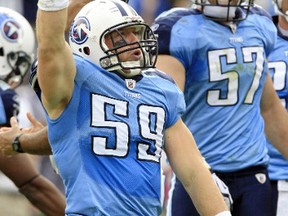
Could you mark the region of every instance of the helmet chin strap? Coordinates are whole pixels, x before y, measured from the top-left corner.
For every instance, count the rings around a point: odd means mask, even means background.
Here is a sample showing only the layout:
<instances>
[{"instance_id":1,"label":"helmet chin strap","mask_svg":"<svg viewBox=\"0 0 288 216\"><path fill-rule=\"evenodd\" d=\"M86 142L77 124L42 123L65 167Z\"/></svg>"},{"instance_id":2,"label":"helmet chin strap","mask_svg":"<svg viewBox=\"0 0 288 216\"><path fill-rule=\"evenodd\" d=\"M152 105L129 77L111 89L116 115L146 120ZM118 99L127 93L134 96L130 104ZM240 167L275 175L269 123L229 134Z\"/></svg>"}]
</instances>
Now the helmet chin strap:
<instances>
[{"instance_id":1,"label":"helmet chin strap","mask_svg":"<svg viewBox=\"0 0 288 216\"><path fill-rule=\"evenodd\" d=\"M129 61L121 62L122 66L123 64L123 67L127 68L126 67L128 68L135 67L140 67L141 66L141 62L139 60L137 61Z\"/></svg>"},{"instance_id":2,"label":"helmet chin strap","mask_svg":"<svg viewBox=\"0 0 288 216\"><path fill-rule=\"evenodd\" d=\"M282 35L286 37L288 37L288 30L286 30L282 28L280 28L282 27L278 25L278 28ZM286 18L286 17L285 16L285 18Z\"/></svg>"},{"instance_id":3,"label":"helmet chin strap","mask_svg":"<svg viewBox=\"0 0 288 216\"><path fill-rule=\"evenodd\" d=\"M118 72L119 72L124 76L129 78L137 75L141 73L142 69L139 68L129 69L126 70L130 72L128 73L126 73L124 68L123 70L121 66L119 70L118 68ZM120 63L125 67L129 68L130 66L130 68L135 67L140 67L141 64L140 61L128 61Z\"/></svg>"},{"instance_id":4,"label":"helmet chin strap","mask_svg":"<svg viewBox=\"0 0 288 216\"><path fill-rule=\"evenodd\" d=\"M111 64L111 58L105 58L100 61L101 67L109 71L116 71L120 74L128 78L130 78L132 77L140 74L142 70L142 68L136 68L134 67L139 67L141 66L141 62L139 61L129 61L118 63L119 64L112 66L114 67L106 68L110 66ZM115 61L118 58L114 58ZM128 69L123 69L126 68Z\"/></svg>"},{"instance_id":5,"label":"helmet chin strap","mask_svg":"<svg viewBox=\"0 0 288 216\"><path fill-rule=\"evenodd\" d=\"M236 6L224 7L226 6L216 6L212 5L214 6L204 6L203 13L205 15L209 17L221 19L225 19L229 18L229 20L231 20L235 17L235 13L237 8ZM229 15L228 12L229 10ZM228 13L228 17L227 16Z\"/></svg>"},{"instance_id":6,"label":"helmet chin strap","mask_svg":"<svg viewBox=\"0 0 288 216\"><path fill-rule=\"evenodd\" d=\"M285 19L287 23L288 21L288 11L285 12L286 15L282 17L286 18Z\"/></svg>"}]
</instances>

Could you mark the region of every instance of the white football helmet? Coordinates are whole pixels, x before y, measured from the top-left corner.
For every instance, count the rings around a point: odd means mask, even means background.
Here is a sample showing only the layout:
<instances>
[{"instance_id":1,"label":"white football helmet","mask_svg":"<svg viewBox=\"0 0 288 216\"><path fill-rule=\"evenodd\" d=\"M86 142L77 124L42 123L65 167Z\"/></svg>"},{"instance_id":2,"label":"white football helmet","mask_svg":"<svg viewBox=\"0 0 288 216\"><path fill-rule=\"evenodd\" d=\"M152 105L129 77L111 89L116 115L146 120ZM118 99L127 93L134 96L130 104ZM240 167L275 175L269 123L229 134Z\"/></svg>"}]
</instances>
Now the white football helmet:
<instances>
[{"instance_id":1,"label":"white football helmet","mask_svg":"<svg viewBox=\"0 0 288 216\"><path fill-rule=\"evenodd\" d=\"M35 39L34 31L29 23L22 15L17 12L5 7L0 7L0 79L15 87L22 83L24 77L29 69L34 55Z\"/></svg>"},{"instance_id":2,"label":"white football helmet","mask_svg":"<svg viewBox=\"0 0 288 216\"><path fill-rule=\"evenodd\" d=\"M218 21L228 22L231 21L240 21L246 19L248 15L250 9L253 5L254 4L254 0L192 0L193 4L200 6L201 6L204 15L209 18ZM246 11L245 15L244 16L236 9L240 8Z\"/></svg>"},{"instance_id":3,"label":"white football helmet","mask_svg":"<svg viewBox=\"0 0 288 216\"><path fill-rule=\"evenodd\" d=\"M109 71L116 71L125 76L126 77L131 77L139 74L144 69L156 67L155 66L158 50L157 40L151 29L135 11L131 6L124 2L119 0L103 0L99 1L93 1L84 6L76 16L71 26L69 40L70 45L74 53L83 57ZM141 50L141 59L137 61L121 62L119 59L119 54L135 49ZM139 34L139 41L131 43L127 42L121 33L121 29L126 28L127 27L132 27L136 29ZM121 44L114 44L113 48L109 49L105 42L105 36L111 36L111 32L116 32L123 40ZM121 47L121 53L119 50Z\"/></svg>"}]
</instances>

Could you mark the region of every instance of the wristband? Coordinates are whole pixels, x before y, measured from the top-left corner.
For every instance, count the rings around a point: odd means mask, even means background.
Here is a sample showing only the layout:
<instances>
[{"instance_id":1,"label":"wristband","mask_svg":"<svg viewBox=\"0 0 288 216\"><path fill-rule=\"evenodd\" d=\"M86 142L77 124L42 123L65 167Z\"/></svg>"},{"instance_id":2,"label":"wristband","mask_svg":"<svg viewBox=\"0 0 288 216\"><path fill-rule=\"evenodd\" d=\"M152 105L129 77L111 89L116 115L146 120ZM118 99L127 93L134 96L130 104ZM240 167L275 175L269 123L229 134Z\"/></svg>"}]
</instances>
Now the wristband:
<instances>
[{"instance_id":1,"label":"wristband","mask_svg":"<svg viewBox=\"0 0 288 216\"><path fill-rule=\"evenodd\" d=\"M17 136L16 137L12 143L12 147L13 151L20 153L24 153L24 152L21 146L20 139L19 141L20 137L24 134L21 134Z\"/></svg>"},{"instance_id":2,"label":"wristband","mask_svg":"<svg viewBox=\"0 0 288 216\"><path fill-rule=\"evenodd\" d=\"M56 11L61 10L68 7L69 0L39 0L37 6L38 4L38 8L44 11Z\"/></svg>"},{"instance_id":3,"label":"wristband","mask_svg":"<svg viewBox=\"0 0 288 216\"><path fill-rule=\"evenodd\" d=\"M220 213L219 213L216 215L214 216L232 216L230 211L224 211Z\"/></svg>"}]
</instances>

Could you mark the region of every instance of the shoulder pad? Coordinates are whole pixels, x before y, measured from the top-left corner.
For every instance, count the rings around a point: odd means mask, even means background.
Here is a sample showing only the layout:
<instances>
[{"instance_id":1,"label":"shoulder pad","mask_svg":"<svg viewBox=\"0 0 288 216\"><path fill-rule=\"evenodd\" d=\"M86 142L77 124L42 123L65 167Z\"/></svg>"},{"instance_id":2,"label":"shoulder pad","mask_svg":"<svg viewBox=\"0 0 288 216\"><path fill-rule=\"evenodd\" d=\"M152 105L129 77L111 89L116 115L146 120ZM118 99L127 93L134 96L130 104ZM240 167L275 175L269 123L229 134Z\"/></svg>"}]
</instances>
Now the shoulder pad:
<instances>
[{"instance_id":1,"label":"shoulder pad","mask_svg":"<svg viewBox=\"0 0 288 216\"><path fill-rule=\"evenodd\" d=\"M145 74L147 76L156 76L169 81L173 83L174 84L176 84L174 80L170 75L163 72L159 70L156 69L152 70L147 70L142 73Z\"/></svg>"},{"instance_id":2,"label":"shoulder pad","mask_svg":"<svg viewBox=\"0 0 288 216\"><path fill-rule=\"evenodd\" d=\"M265 16L272 20L272 16L264 9L260 6L258 5L254 5L254 7L251 7L250 12L252 14L257 14L261 16Z\"/></svg>"},{"instance_id":3,"label":"shoulder pad","mask_svg":"<svg viewBox=\"0 0 288 216\"><path fill-rule=\"evenodd\" d=\"M195 9L196 8L173 8L169 10L162 13L157 17L156 18L153 24L158 22L165 23L165 22L169 25L173 24L179 20L181 18L185 16L192 15L197 15L202 13L200 11ZM152 26L153 28L153 25Z\"/></svg>"}]
</instances>

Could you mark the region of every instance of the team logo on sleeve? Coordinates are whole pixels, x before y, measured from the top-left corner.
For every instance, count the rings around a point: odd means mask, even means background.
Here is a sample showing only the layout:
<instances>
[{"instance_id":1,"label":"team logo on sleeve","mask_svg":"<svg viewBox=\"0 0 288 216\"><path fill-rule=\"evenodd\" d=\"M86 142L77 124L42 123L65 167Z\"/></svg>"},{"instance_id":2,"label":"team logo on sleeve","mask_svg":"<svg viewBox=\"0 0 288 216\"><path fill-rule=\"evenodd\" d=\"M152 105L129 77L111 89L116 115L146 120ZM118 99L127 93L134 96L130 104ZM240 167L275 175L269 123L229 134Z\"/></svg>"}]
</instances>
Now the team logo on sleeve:
<instances>
[{"instance_id":1,"label":"team logo on sleeve","mask_svg":"<svg viewBox=\"0 0 288 216\"><path fill-rule=\"evenodd\" d=\"M6 19L1 25L1 32L5 39L6 39L11 42L17 42L19 40L21 33L20 34L21 30L20 25L14 20L10 19Z\"/></svg>"},{"instance_id":2,"label":"team logo on sleeve","mask_svg":"<svg viewBox=\"0 0 288 216\"><path fill-rule=\"evenodd\" d=\"M90 24L86 17L78 17L74 22L71 27L70 32L71 41L76 43L77 44L82 44L86 42L88 38L88 33L90 30Z\"/></svg>"}]
</instances>

